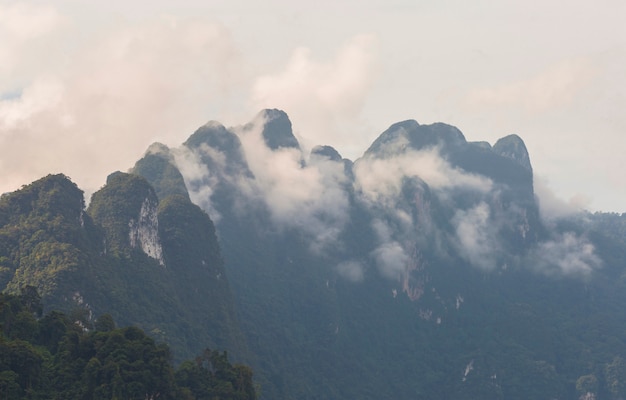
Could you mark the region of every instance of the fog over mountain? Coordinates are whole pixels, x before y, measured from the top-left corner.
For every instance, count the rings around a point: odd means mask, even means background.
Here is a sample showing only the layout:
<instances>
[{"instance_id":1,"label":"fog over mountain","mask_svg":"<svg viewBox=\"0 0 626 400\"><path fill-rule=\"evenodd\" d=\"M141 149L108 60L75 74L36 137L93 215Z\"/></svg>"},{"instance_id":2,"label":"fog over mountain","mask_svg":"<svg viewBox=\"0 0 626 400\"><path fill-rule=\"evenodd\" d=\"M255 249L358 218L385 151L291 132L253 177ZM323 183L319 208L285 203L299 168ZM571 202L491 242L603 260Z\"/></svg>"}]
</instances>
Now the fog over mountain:
<instances>
[{"instance_id":1,"label":"fog over mountain","mask_svg":"<svg viewBox=\"0 0 626 400\"><path fill-rule=\"evenodd\" d=\"M219 225L223 216L214 201L215 190L226 183L237 193L234 211L242 219L250 208L261 208L267 211L273 228L279 231L297 229L307 235L312 252L338 251L342 248L341 235L350 219L350 209L354 204L384 216L373 219L370 227L377 237L377 247L368 256L378 264L381 275L391 278L401 277L409 259L406 237L436 237L444 253L453 248L474 267L489 270L502 268L508 263L532 264L534 272L583 276L600 267L602 263L585 237L573 232L552 236L536 232L542 224L539 214L541 199L536 199L529 156L522 140L515 135L504 138L492 147L486 142L468 143L458 129L444 124L422 126L413 120L394 124L377 139L361 158L354 161L344 159L331 147L304 154L291 130L291 123L284 111L264 110L250 123L228 129L213 121L198 130L194 136L206 135L203 143L192 143L191 139L185 146L165 151L173 154L173 160L183 174L193 200L204 208ZM415 204L406 204L407 182L411 182L449 210L446 230L432 222L429 199L424 199ZM501 234L504 230L514 232L526 241L526 235L535 235L528 252L516 255L529 260L505 260L501 257L507 250ZM344 260L337 266L350 280L362 279L362 267L355 260ZM493 161L508 164L512 173L507 175L501 170L487 170ZM211 143L219 136L221 143Z\"/></svg>"},{"instance_id":2,"label":"fog over mountain","mask_svg":"<svg viewBox=\"0 0 626 400\"><path fill-rule=\"evenodd\" d=\"M215 120L199 127L181 147L152 146L132 171L143 175L158 188L163 184L143 173L155 157L180 171L190 195L214 220L242 327L249 341L267 398L351 398L362 396L410 398L411 393L423 393L426 398L539 398L585 396L608 399L620 390L606 389L608 375L593 371L570 358L597 345L595 341L581 343L564 333L564 342L556 345L559 329L594 329L583 322L591 309L616 312L617 287L607 281L623 275L624 215L583 213L536 192L531 158L521 137L509 134L493 143L467 141L460 129L443 123L423 125L411 119L390 125L356 161L343 158L334 148L322 144L305 153L293 132L291 120L283 110L265 109L248 123L227 128ZM589 362L601 370L621 361L621 349ZM545 383L523 387L515 382L521 376ZM384 378L371 375L381 367L389 369ZM360 383L350 389L338 383L345 380ZM606 382L587 386L588 377ZM529 332L529 325L537 324L538 332ZM448 389L433 389L447 381ZM418 370L422 378L409 378ZM402 382L384 384L395 377ZM607 332L617 332L611 322ZM372 382L363 385L363 374ZM601 316L597 323L608 323Z\"/></svg>"},{"instance_id":3,"label":"fog over mountain","mask_svg":"<svg viewBox=\"0 0 626 400\"><path fill-rule=\"evenodd\" d=\"M480 399L618 399L626 395L626 344L623 340L626 263L626 215L582 212L555 202L534 179L532 159L521 136L507 135L494 142L468 142L460 129L446 123L422 124L410 119L392 124L355 160L346 159L332 146L321 144L304 151L286 111L265 108L247 123L229 127L213 120L199 127L178 147L154 142L127 172L111 172L105 185L92 196L87 206L81 190L66 175L50 175L0 197L0 283L9 294L38 288L45 309L67 311L76 324L88 328L102 313L111 313L120 324L139 326L153 337L172 346L174 361L195 354L205 346L227 350L234 358L252 365L262 399L372 398Z\"/></svg>"}]
</instances>

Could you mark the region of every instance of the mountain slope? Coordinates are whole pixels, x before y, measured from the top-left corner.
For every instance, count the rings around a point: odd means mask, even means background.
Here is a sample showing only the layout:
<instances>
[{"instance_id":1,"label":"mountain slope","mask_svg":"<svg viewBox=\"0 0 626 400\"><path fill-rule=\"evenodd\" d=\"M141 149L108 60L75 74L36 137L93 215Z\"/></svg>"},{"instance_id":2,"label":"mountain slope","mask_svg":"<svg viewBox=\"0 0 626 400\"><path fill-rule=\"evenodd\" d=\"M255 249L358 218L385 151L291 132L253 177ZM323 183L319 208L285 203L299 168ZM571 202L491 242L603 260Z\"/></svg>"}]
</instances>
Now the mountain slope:
<instances>
[{"instance_id":1,"label":"mountain slope","mask_svg":"<svg viewBox=\"0 0 626 400\"><path fill-rule=\"evenodd\" d=\"M26 284L38 287L46 310L56 309L72 313L87 327L97 315L108 312L122 325L138 325L157 338L171 344L177 360L199 353L205 347L229 349L236 357L247 357L246 347L234 314L233 303L218 246L213 225L208 216L184 196L177 194L159 202L153 188L142 177L117 172L111 175L103 188L94 194L88 210L84 210L82 193L67 177L60 175L46 177L0 199L1 220L0 243L3 282L8 292L17 294Z\"/></svg>"}]
</instances>

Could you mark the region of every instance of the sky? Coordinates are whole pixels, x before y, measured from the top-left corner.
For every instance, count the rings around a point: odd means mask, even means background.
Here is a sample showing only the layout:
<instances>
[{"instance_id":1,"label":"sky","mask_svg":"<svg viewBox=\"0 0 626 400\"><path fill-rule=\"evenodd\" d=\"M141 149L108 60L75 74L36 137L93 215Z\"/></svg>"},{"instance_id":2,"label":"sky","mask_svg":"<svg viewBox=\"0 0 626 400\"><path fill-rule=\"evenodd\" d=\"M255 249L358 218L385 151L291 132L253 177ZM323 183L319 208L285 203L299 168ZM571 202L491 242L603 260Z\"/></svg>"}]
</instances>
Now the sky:
<instances>
[{"instance_id":1,"label":"sky","mask_svg":"<svg viewBox=\"0 0 626 400\"><path fill-rule=\"evenodd\" d=\"M626 138L626 2L619 0L580 1L393 0L296 2L283 0L250 1L238 0L121 1L89 2L74 0L0 2L0 193L10 191L50 173L65 173L88 194L102 186L109 172L129 169L155 140L176 148L198 127L213 119L232 127L250 121L263 108L281 108L289 114L296 135L306 150L318 144L332 145L345 157L356 160L379 134L395 122L412 118L423 124L444 122L458 127L469 141L494 141L513 132L525 140L535 172L535 188L542 199L559 199L563 207L580 207L594 211L626 212Z\"/></svg>"}]
</instances>

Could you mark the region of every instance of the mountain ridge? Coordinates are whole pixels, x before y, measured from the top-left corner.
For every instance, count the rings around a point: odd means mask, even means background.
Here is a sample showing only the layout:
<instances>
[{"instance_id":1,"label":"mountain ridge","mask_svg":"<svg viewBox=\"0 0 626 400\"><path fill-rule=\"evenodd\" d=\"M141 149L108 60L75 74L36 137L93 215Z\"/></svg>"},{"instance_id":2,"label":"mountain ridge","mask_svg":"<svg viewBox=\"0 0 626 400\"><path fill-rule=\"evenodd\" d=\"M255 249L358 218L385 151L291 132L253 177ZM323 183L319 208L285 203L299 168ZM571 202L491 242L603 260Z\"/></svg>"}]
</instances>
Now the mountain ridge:
<instances>
[{"instance_id":1,"label":"mountain ridge","mask_svg":"<svg viewBox=\"0 0 626 400\"><path fill-rule=\"evenodd\" d=\"M461 130L446 124L421 125L412 119L393 124L355 161L344 159L332 146L317 146L306 157L295 138L288 115L282 110L263 110L248 124L227 128L215 121L200 127L178 148L154 143L128 173L115 173L82 215L75 187L67 209L78 232L81 214L89 233L82 241L116 259L109 271L116 292L136 292L131 303L155 314L149 332L183 350L202 340L236 351L252 362L265 399L365 398L494 399L575 398L617 399L626 395L626 343L622 338L626 249L626 223L623 215L585 213L550 221L542 220L533 185L532 165L524 141L517 135L507 135L493 144L466 141ZM5 275L17 266L3 261L15 249L9 209L15 195L0 198L0 264ZM159 235L134 235L145 201L156 206L157 225L146 224ZM161 243L164 266L143 247L141 237L150 244ZM87 277L75 302L90 303ZM25 192L19 213L24 214L32 202ZM92 274L105 274L103 263ZM37 207L45 212L48 201ZM66 274L56 280L68 282ZM113 297L108 303L120 307Z\"/></svg>"}]
</instances>

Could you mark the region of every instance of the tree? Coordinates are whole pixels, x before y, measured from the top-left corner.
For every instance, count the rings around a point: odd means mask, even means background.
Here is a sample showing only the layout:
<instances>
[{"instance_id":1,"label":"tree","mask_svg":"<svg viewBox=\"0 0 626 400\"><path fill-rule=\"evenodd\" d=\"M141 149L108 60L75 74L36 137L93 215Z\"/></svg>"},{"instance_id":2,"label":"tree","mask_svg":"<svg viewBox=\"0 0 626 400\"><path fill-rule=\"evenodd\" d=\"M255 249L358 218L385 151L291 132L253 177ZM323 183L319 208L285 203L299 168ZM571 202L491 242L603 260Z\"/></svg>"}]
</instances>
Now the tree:
<instances>
[{"instance_id":1,"label":"tree","mask_svg":"<svg viewBox=\"0 0 626 400\"><path fill-rule=\"evenodd\" d=\"M598 380L595 375L591 374L587 375L581 376L576 380L576 389L580 395L584 396L589 393L592 394L597 393L598 389Z\"/></svg>"},{"instance_id":2,"label":"tree","mask_svg":"<svg viewBox=\"0 0 626 400\"><path fill-rule=\"evenodd\" d=\"M605 376L606 387L608 391L614 399L623 398L626 394L626 364L622 358L617 355L610 364L606 364L604 372Z\"/></svg>"},{"instance_id":3,"label":"tree","mask_svg":"<svg viewBox=\"0 0 626 400\"><path fill-rule=\"evenodd\" d=\"M103 314L97 319L95 323L95 327L96 331L103 332L109 332L115 329L115 323L111 315L109 314Z\"/></svg>"},{"instance_id":4,"label":"tree","mask_svg":"<svg viewBox=\"0 0 626 400\"><path fill-rule=\"evenodd\" d=\"M193 361L184 362L176 373L176 381L180 389L192 394L197 399L214 399L251 400L257 398L252 378L252 371L249 367L241 365L232 365L228 360L228 353L207 349Z\"/></svg>"}]
</instances>

